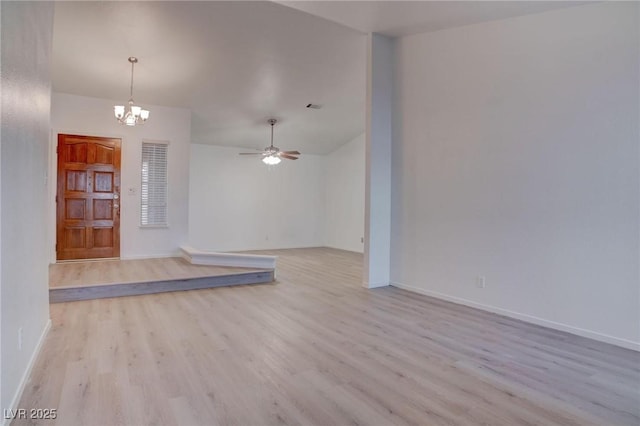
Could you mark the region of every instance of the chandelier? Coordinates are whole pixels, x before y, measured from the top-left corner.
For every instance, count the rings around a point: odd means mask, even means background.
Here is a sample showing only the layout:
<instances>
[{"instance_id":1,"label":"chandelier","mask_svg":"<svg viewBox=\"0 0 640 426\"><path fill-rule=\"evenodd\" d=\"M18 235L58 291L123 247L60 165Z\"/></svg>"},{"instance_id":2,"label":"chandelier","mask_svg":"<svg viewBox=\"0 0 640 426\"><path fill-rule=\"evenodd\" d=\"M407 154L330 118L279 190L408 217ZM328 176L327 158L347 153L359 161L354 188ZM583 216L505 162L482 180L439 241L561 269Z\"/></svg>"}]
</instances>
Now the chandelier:
<instances>
[{"instance_id":1,"label":"chandelier","mask_svg":"<svg viewBox=\"0 0 640 426\"><path fill-rule=\"evenodd\" d=\"M135 106L133 98L133 84L134 64L138 62L137 57L129 57L128 60L131 64L131 73L130 96L127 106L119 105L114 106L114 113L116 118L119 123L130 126L134 126L138 124L143 124L149 117L149 111L141 108L140 106Z\"/></svg>"}]
</instances>

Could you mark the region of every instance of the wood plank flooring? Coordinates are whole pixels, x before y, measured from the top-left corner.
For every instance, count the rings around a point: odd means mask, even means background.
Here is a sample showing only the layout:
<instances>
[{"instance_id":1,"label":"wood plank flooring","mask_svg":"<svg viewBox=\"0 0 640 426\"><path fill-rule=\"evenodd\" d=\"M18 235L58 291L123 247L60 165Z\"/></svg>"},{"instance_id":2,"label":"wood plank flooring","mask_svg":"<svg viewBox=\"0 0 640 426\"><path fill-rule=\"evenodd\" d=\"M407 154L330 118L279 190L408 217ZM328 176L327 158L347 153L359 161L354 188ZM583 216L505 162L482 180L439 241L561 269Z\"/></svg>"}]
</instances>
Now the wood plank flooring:
<instances>
[{"instance_id":1,"label":"wood plank flooring","mask_svg":"<svg viewBox=\"0 0 640 426\"><path fill-rule=\"evenodd\" d=\"M69 425L282 425L638 425L640 421L640 353L393 288L368 290L361 287L362 255L337 250L320 248L267 252L279 255L276 283L56 304L51 307L53 325L18 407L23 408L57 408L58 419L45 421L15 420L12 425L32 424Z\"/></svg>"}]
</instances>

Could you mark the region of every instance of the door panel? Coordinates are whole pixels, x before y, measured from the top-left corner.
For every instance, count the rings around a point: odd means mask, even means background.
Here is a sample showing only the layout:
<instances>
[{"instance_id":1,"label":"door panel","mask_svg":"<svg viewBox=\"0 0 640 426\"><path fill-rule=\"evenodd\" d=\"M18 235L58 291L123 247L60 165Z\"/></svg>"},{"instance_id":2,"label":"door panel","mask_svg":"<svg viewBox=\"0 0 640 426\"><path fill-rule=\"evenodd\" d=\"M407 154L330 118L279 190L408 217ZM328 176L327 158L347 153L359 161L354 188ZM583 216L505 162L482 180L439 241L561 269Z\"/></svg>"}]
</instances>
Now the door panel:
<instances>
[{"instance_id":1,"label":"door panel","mask_svg":"<svg viewBox=\"0 0 640 426\"><path fill-rule=\"evenodd\" d=\"M57 210L57 238L56 251L58 260L120 257L120 234L119 230L120 206L120 171L121 139L59 134L58 139L58 163Z\"/></svg>"}]
</instances>

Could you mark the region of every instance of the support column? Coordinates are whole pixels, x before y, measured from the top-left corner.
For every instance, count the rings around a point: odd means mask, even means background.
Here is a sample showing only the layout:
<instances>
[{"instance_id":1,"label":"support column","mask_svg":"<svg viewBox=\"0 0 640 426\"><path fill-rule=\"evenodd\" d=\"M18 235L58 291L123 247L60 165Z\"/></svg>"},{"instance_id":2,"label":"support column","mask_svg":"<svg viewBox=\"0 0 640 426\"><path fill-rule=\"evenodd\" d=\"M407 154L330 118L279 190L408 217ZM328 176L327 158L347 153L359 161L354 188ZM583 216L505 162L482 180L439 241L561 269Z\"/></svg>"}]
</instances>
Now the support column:
<instances>
[{"instance_id":1,"label":"support column","mask_svg":"<svg viewBox=\"0 0 640 426\"><path fill-rule=\"evenodd\" d=\"M391 148L392 136L394 43L393 39L377 34L368 34L367 71L366 136L365 228L365 247L363 285L368 288L388 286L390 281L391 195Z\"/></svg>"}]
</instances>

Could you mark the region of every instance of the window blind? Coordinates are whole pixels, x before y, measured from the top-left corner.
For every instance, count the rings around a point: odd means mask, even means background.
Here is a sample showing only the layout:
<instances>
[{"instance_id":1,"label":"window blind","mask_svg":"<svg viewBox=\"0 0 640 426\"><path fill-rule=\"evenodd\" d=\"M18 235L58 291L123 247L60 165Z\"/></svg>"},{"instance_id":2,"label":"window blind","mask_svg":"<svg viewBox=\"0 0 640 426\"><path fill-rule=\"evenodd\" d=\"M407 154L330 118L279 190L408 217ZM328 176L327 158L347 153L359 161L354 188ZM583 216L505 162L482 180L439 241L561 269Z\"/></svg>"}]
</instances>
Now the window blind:
<instances>
[{"instance_id":1,"label":"window blind","mask_svg":"<svg viewBox=\"0 0 640 426\"><path fill-rule=\"evenodd\" d=\"M168 226L167 210L168 204L168 187L167 164L168 145L165 143L160 143L142 142L142 163L141 174L142 178L141 187L141 226Z\"/></svg>"}]
</instances>

